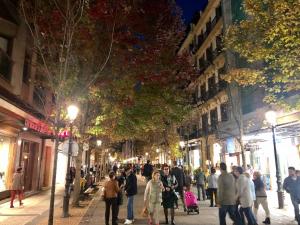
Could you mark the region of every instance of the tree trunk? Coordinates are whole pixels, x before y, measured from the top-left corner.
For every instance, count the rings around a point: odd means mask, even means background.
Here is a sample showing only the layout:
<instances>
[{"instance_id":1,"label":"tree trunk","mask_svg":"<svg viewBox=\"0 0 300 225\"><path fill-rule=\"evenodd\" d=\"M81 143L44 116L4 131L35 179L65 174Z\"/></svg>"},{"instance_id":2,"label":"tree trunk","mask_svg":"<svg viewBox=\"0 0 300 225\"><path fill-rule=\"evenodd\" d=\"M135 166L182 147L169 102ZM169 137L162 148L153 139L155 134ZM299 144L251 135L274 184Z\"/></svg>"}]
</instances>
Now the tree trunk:
<instances>
[{"instance_id":1,"label":"tree trunk","mask_svg":"<svg viewBox=\"0 0 300 225\"><path fill-rule=\"evenodd\" d=\"M57 113L55 119L55 141L54 158L53 162L52 179L51 189L50 200L49 212L48 221L48 225L53 225L54 211L55 192L56 186L56 172L57 168L58 150L59 140L58 135L59 129L58 125L60 120L60 112L61 112L60 108L60 104L57 104L56 111L57 109Z\"/></svg>"},{"instance_id":2,"label":"tree trunk","mask_svg":"<svg viewBox=\"0 0 300 225\"><path fill-rule=\"evenodd\" d=\"M73 198L72 205L76 207L79 207L80 193L81 189L80 184L81 172L82 158L83 148L83 144L80 143L79 145L78 156L77 156L75 161L76 171L74 183L74 187Z\"/></svg>"}]
</instances>

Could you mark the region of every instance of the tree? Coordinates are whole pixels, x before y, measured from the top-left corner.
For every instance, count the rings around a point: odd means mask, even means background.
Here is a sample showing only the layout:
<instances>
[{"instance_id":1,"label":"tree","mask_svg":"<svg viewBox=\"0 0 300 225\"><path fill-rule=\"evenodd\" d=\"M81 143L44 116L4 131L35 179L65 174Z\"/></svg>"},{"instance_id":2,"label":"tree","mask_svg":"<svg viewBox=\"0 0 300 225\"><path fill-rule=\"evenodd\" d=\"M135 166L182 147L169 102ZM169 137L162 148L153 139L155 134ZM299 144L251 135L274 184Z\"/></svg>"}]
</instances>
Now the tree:
<instances>
[{"instance_id":1,"label":"tree","mask_svg":"<svg viewBox=\"0 0 300 225\"><path fill-rule=\"evenodd\" d=\"M224 78L228 81L236 81L242 85L252 85L257 84L266 88L267 92L266 101L270 103L275 103L283 99L287 94L291 94L299 91L300 83L300 54L299 50L300 44L300 5L298 0L267 0L263 1L257 0L244 0L243 9L247 19L235 23L228 29L225 42L227 47L238 53L240 56L248 61L248 68L242 65L241 68L231 70Z\"/></svg>"},{"instance_id":2,"label":"tree","mask_svg":"<svg viewBox=\"0 0 300 225\"><path fill-rule=\"evenodd\" d=\"M136 139L148 139L154 137L156 133L163 134L170 126L170 124L178 122L182 119L187 110L187 102L186 93L179 88L194 77L195 72L190 65L190 59L188 55L184 54L180 56L175 53L184 35L184 29L178 9L172 2L167 0L150 2L146 1L136 1L128 9L128 13L123 22L122 30L127 31L124 35L115 37L116 41L109 64L106 68L105 72L110 75L110 79L98 84L98 89L97 94L102 104L102 112L97 118L95 122L96 126L92 129L95 134L108 134L113 140Z\"/></svg>"},{"instance_id":3,"label":"tree","mask_svg":"<svg viewBox=\"0 0 300 225\"><path fill-rule=\"evenodd\" d=\"M34 43L34 50L38 57L36 64L38 74L40 79L39 84L49 90L53 95L54 103L52 107L52 111L46 116L49 118L48 122L52 124L54 131L54 135L56 139L55 146L53 173L51 192L49 219L48 224L53 224L53 215L55 188L58 143L59 143L58 133L63 119L62 114L68 103L89 91L89 86L93 84L98 77L108 61L112 47L114 27L109 25L99 27L90 16L90 7L85 0L65 0L61 1L49 0L44 1L21 1L20 5L20 9L32 38ZM96 36L105 29L108 30L109 35ZM103 18L103 12L100 11L97 15L99 18ZM95 46L99 47L99 43L103 44L98 50ZM102 59L100 63L98 59Z\"/></svg>"}]
</instances>

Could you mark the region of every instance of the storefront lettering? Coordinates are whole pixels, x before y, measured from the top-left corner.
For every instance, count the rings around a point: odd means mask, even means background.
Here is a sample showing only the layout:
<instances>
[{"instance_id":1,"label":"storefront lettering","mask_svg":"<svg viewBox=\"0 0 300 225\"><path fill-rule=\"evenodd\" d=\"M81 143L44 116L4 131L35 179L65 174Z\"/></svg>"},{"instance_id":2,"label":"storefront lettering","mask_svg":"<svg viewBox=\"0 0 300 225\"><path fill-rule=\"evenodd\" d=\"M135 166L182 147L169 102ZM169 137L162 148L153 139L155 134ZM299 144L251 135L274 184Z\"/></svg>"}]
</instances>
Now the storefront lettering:
<instances>
[{"instance_id":1,"label":"storefront lettering","mask_svg":"<svg viewBox=\"0 0 300 225\"><path fill-rule=\"evenodd\" d=\"M50 135L53 134L52 130L45 124L38 124L29 120L26 119L25 121L25 125L26 127L36 131L42 133Z\"/></svg>"}]
</instances>

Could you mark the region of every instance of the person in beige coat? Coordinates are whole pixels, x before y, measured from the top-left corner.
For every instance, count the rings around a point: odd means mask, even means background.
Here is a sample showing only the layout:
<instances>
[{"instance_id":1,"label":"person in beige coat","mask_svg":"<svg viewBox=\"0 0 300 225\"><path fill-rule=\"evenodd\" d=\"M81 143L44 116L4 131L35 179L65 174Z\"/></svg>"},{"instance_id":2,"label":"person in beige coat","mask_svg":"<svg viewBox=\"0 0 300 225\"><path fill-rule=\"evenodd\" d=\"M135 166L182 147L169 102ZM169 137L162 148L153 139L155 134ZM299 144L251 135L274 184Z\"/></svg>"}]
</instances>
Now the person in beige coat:
<instances>
[{"instance_id":1,"label":"person in beige coat","mask_svg":"<svg viewBox=\"0 0 300 225\"><path fill-rule=\"evenodd\" d=\"M148 210L149 214L149 224L152 225L152 224L159 225L159 217L162 199L162 192L164 189L162 182L160 180L160 172L158 171L154 171L152 175L152 178L147 184L144 195L144 203Z\"/></svg>"},{"instance_id":2,"label":"person in beige coat","mask_svg":"<svg viewBox=\"0 0 300 225\"><path fill-rule=\"evenodd\" d=\"M15 174L14 172L13 179L11 189L11 195L10 208L14 208L14 207L13 203L16 196L17 193L18 195L20 207L21 206L23 205L22 201L23 197L24 181L24 177L22 172L22 168L20 167L19 167L16 172Z\"/></svg>"}]
</instances>

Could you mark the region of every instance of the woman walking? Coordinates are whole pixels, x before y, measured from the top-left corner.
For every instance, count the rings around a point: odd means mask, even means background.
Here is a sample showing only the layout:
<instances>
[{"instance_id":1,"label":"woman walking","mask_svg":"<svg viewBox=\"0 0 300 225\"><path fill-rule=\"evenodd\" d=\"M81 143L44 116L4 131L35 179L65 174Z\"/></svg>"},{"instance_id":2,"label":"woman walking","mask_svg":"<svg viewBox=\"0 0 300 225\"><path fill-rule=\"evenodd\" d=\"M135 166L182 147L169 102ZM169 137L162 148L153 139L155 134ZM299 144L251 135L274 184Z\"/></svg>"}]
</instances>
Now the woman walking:
<instances>
[{"instance_id":1,"label":"woman walking","mask_svg":"<svg viewBox=\"0 0 300 225\"><path fill-rule=\"evenodd\" d=\"M13 203L16 196L17 193L18 195L20 207L21 206L23 205L22 201L23 197L24 181L23 172L22 174L22 169L23 168L19 167L16 172L15 174L14 172L13 178L11 190L11 195L10 208L14 208L14 207Z\"/></svg>"},{"instance_id":2,"label":"woman walking","mask_svg":"<svg viewBox=\"0 0 300 225\"><path fill-rule=\"evenodd\" d=\"M162 199L162 194L161 194L164 189L162 182L160 180L160 172L158 171L154 171L152 175L152 180L150 180L147 184L144 195L144 202L146 206L149 213L149 225L159 225L159 213L161 205Z\"/></svg>"},{"instance_id":3,"label":"woman walking","mask_svg":"<svg viewBox=\"0 0 300 225\"><path fill-rule=\"evenodd\" d=\"M117 206L118 208L117 201L118 193L120 190L118 183L118 182L115 178L115 174L112 170L109 174L109 176L110 180L106 181L104 185L104 197L106 206L105 213L105 224L108 225L109 225L110 209L111 207L112 209L112 225L117 225L117 212L118 214Z\"/></svg>"},{"instance_id":4,"label":"woman walking","mask_svg":"<svg viewBox=\"0 0 300 225\"><path fill-rule=\"evenodd\" d=\"M262 180L260 172L254 172L253 176L253 180L255 187L255 191L256 199L254 202L254 214L257 220L257 212L260 204L263 208L265 212L266 216L265 220L262 222L266 224L271 224L270 219L270 213L268 205L267 196L264 183Z\"/></svg>"},{"instance_id":5,"label":"woman walking","mask_svg":"<svg viewBox=\"0 0 300 225\"><path fill-rule=\"evenodd\" d=\"M162 184L163 182L164 189L162 193L162 200L163 200L162 204L164 209L165 219L165 224L168 224L168 209L170 209L171 213L171 225L175 225L174 216L175 216L174 207L175 203L178 199L175 193L175 189L177 188L178 184L176 179L175 176L170 174L170 170L168 165L166 163L163 167L163 175L161 178Z\"/></svg>"}]
</instances>

